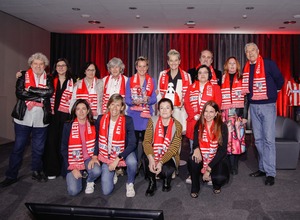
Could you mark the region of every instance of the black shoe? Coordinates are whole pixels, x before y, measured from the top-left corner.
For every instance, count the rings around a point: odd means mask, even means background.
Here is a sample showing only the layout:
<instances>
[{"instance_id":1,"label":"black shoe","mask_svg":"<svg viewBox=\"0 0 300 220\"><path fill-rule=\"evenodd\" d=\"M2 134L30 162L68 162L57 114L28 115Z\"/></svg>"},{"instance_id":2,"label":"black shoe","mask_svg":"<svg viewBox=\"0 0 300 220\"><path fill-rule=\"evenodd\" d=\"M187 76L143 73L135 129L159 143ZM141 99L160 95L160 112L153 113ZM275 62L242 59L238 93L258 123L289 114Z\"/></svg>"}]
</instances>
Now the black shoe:
<instances>
[{"instance_id":1,"label":"black shoe","mask_svg":"<svg viewBox=\"0 0 300 220\"><path fill-rule=\"evenodd\" d=\"M19 180L15 179L6 178L6 179L1 182L0 183L0 187L4 188L5 187L12 185L12 184L17 182Z\"/></svg>"},{"instance_id":2,"label":"black shoe","mask_svg":"<svg viewBox=\"0 0 300 220\"><path fill-rule=\"evenodd\" d=\"M255 172L249 174L249 176L254 177L261 177L266 175L266 173L259 170Z\"/></svg>"},{"instance_id":3,"label":"black shoe","mask_svg":"<svg viewBox=\"0 0 300 220\"><path fill-rule=\"evenodd\" d=\"M43 171L33 171L32 175L32 179L37 181L40 182L47 182L48 178L46 176Z\"/></svg>"},{"instance_id":4,"label":"black shoe","mask_svg":"<svg viewBox=\"0 0 300 220\"><path fill-rule=\"evenodd\" d=\"M163 180L163 184L162 191L164 192L168 192L172 189L171 188L170 182L172 181L164 179Z\"/></svg>"},{"instance_id":5,"label":"black shoe","mask_svg":"<svg viewBox=\"0 0 300 220\"><path fill-rule=\"evenodd\" d=\"M148 196L153 196L155 192L156 188L157 190L155 177L153 178L150 177L149 180L150 178L148 189L146 191L145 195Z\"/></svg>"},{"instance_id":6,"label":"black shoe","mask_svg":"<svg viewBox=\"0 0 300 220\"><path fill-rule=\"evenodd\" d=\"M265 181L265 185L270 185L270 186L274 185L275 182L275 178L271 176L267 176Z\"/></svg>"}]
</instances>

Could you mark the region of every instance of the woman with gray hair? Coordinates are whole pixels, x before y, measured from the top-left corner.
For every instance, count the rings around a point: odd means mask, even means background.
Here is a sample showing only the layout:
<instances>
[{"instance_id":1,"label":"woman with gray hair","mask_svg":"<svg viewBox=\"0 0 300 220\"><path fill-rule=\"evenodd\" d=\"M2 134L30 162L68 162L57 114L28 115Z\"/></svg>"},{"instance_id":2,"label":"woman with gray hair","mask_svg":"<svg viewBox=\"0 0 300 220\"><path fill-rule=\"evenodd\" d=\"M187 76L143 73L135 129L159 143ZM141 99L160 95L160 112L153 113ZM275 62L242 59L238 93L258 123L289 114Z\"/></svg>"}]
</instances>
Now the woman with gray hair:
<instances>
[{"instance_id":1,"label":"woman with gray hair","mask_svg":"<svg viewBox=\"0 0 300 220\"><path fill-rule=\"evenodd\" d=\"M110 75L104 77L103 80L104 86L103 97L102 110L103 114L106 113L108 101L112 94L120 94L123 98L125 97L126 89L126 84L128 79L127 77L123 75L125 67L125 66L121 59L119 58L113 57L107 64L107 68L110 74Z\"/></svg>"},{"instance_id":2,"label":"woman with gray hair","mask_svg":"<svg viewBox=\"0 0 300 220\"><path fill-rule=\"evenodd\" d=\"M15 142L9 161L9 166L6 172L6 179L0 183L0 187L5 187L17 182L18 172L21 166L24 152L26 146L30 137L31 137L32 149L32 179L41 182L46 182L47 179L43 171L42 156L44 151L44 147L47 135L47 129L50 119L51 110L50 101L53 91L53 85L52 81L44 70L49 63L49 61L45 55L41 53L35 53L27 60L30 67L27 71L22 71L22 76L17 79L16 88L17 103L13 109L12 116L14 119Z\"/></svg>"}]
</instances>

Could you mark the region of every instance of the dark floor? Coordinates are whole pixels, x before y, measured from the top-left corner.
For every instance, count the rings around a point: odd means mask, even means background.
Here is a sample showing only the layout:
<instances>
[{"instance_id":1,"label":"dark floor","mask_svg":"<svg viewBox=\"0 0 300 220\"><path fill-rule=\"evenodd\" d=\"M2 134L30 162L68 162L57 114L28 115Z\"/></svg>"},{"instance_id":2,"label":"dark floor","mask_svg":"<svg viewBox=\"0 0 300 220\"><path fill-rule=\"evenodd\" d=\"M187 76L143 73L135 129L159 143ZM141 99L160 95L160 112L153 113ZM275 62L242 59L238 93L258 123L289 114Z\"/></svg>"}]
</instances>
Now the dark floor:
<instances>
[{"instance_id":1,"label":"dark floor","mask_svg":"<svg viewBox=\"0 0 300 220\"><path fill-rule=\"evenodd\" d=\"M251 172L256 171L257 167L254 150L250 136L248 135L247 140L248 150L241 158L239 168L239 174L232 177L227 185L222 188L221 194L217 195L213 194L211 186L204 185L201 189L199 197L195 199L190 198L190 185L186 184L185 181L187 170L186 165L179 167L179 175L172 182L172 190L167 193L161 191L161 181L158 182L158 189L153 197L145 197L145 192L147 188L148 184L142 173L137 178L135 184L136 197L132 198L126 198L125 193L125 188L126 176L120 177L112 195L108 196L103 196L100 190L100 181L96 182L95 194L87 195L83 192L79 195L75 197L68 196L66 190L66 184L64 179L60 177L45 183L36 183L31 179L30 162L30 148L27 149L21 170L19 181L11 186L6 188L0 188L0 219L9 219L13 220L18 219L33 219L24 204L26 202L60 204L76 206L103 207L138 209L156 209L163 210L165 219L193 220L204 219L261 219L265 220L272 219L300 219L300 164L298 163L297 170L278 170L275 186L264 186L264 177L252 178L247 175ZM12 143L8 144L0 145L0 181L4 179L4 174L8 164L8 158ZM188 147L186 142L182 148L182 159L186 160L188 153Z\"/></svg>"}]
</instances>

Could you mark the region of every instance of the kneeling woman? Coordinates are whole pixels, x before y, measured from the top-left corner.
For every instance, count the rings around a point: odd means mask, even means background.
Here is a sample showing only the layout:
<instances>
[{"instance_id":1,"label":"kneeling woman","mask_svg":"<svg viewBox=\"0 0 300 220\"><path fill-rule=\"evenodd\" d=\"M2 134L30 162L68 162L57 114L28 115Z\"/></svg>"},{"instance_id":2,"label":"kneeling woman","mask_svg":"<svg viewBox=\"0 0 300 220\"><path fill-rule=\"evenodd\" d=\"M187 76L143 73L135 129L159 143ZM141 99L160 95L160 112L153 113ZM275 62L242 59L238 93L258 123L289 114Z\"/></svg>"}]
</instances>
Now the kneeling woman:
<instances>
[{"instance_id":1,"label":"kneeling woman","mask_svg":"<svg viewBox=\"0 0 300 220\"><path fill-rule=\"evenodd\" d=\"M178 121L172 117L173 110L174 108L171 100L166 98L162 98L158 103L158 108L159 116L153 116L149 119L143 143L144 151L146 156L145 161L146 174L149 179L149 186L146 192L146 196L153 196L156 189L156 176L163 180L163 186L162 190L167 192L171 190L171 181L173 172L174 172L179 161L179 150L181 142L182 136L182 126L179 121Z\"/></svg>"},{"instance_id":2,"label":"kneeling woman","mask_svg":"<svg viewBox=\"0 0 300 220\"><path fill-rule=\"evenodd\" d=\"M135 197L134 184L135 176L137 168L137 160L135 154L136 140L133 121L131 117L124 115L125 107L125 103L123 97L119 94L113 94L108 101L107 106L108 113L103 115L99 115L96 123L98 142L95 149L95 154L101 162L102 166L102 170L101 181L103 194L106 195L110 194L114 188L114 176L116 167L123 167L127 166L127 173L128 179L126 185L126 197Z\"/></svg>"},{"instance_id":3,"label":"kneeling woman","mask_svg":"<svg viewBox=\"0 0 300 220\"><path fill-rule=\"evenodd\" d=\"M212 183L213 187L213 191L216 195L221 192L221 188L224 184L228 182L229 178L229 170L228 163L226 158L227 154L228 130L226 125L222 122L222 118L219 107L214 101L208 101L204 106L201 114L200 119L195 126L193 149L193 154L189 162L190 167L192 172L191 175L192 179L191 198L197 198L200 190L200 173L202 173L202 178L204 182Z\"/></svg>"},{"instance_id":4,"label":"kneeling woman","mask_svg":"<svg viewBox=\"0 0 300 220\"><path fill-rule=\"evenodd\" d=\"M88 174L86 181L87 182L85 192L86 194L90 194L94 192L94 181L100 176L101 172L100 164L97 159L97 156L94 156L94 152L96 136L96 131L93 118L92 111L87 101L82 99L78 99L74 104L71 110L71 121L64 124L62 139L62 146L61 151L63 158L64 166L67 171L66 180L67 184L67 188L68 194L74 196L81 192L82 188L82 180L85 169Z\"/></svg>"}]
</instances>

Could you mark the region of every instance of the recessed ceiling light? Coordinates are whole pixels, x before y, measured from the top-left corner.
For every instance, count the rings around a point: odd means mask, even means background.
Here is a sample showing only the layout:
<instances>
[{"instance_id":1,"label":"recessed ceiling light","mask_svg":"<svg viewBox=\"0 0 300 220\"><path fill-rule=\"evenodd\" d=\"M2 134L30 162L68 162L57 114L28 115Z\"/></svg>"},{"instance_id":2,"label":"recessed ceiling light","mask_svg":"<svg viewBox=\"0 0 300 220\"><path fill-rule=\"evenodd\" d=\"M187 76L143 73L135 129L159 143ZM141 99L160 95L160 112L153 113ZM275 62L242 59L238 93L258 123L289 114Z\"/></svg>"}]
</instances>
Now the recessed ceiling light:
<instances>
[{"instance_id":1,"label":"recessed ceiling light","mask_svg":"<svg viewBox=\"0 0 300 220\"><path fill-rule=\"evenodd\" d=\"M296 18L300 18L300 14L297 14L292 17Z\"/></svg>"},{"instance_id":2,"label":"recessed ceiling light","mask_svg":"<svg viewBox=\"0 0 300 220\"><path fill-rule=\"evenodd\" d=\"M286 24L295 24L297 22L295 21L286 21L282 23Z\"/></svg>"},{"instance_id":3,"label":"recessed ceiling light","mask_svg":"<svg viewBox=\"0 0 300 220\"><path fill-rule=\"evenodd\" d=\"M80 8L78 8L74 7L74 8L71 9L75 11L80 11Z\"/></svg>"},{"instance_id":4,"label":"recessed ceiling light","mask_svg":"<svg viewBox=\"0 0 300 220\"><path fill-rule=\"evenodd\" d=\"M88 23L93 24L100 24L102 22L95 20L91 20L89 21L88 22Z\"/></svg>"},{"instance_id":5,"label":"recessed ceiling light","mask_svg":"<svg viewBox=\"0 0 300 220\"><path fill-rule=\"evenodd\" d=\"M85 18L89 18L91 16L88 14L82 14L81 17Z\"/></svg>"},{"instance_id":6,"label":"recessed ceiling light","mask_svg":"<svg viewBox=\"0 0 300 220\"><path fill-rule=\"evenodd\" d=\"M253 10L255 8L251 6L244 8L247 10Z\"/></svg>"},{"instance_id":7,"label":"recessed ceiling light","mask_svg":"<svg viewBox=\"0 0 300 220\"><path fill-rule=\"evenodd\" d=\"M136 10L138 8L136 7L129 7L130 10Z\"/></svg>"},{"instance_id":8,"label":"recessed ceiling light","mask_svg":"<svg viewBox=\"0 0 300 220\"><path fill-rule=\"evenodd\" d=\"M185 25L190 26L195 26L196 25L195 21L187 21L185 24Z\"/></svg>"},{"instance_id":9,"label":"recessed ceiling light","mask_svg":"<svg viewBox=\"0 0 300 220\"><path fill-rule=\"evenodd\" d=\"M187 7L188 11L189 10L195 9L195 7L191 6Z\"/></svg>"},{"instance_id":10,"label":"recessed ceiling light","mask_svg":"<svg viewBox=\"0 0 300 220\"><path fill-rule=\"evenodd\" d=\"M247 17L247 15L245 14L241 16L243 17L241 18L246 19Z\"/></svg>"},{"instance_id":11,"label":"recessed ceiling light","mask_svg":"<svg viewBox=\"0 0 300 220\"><path fill-rule=\"evenodd\" d=\"M140 19L140 15L136 15L136 19Z\"/></svg>"}]
</instances>

